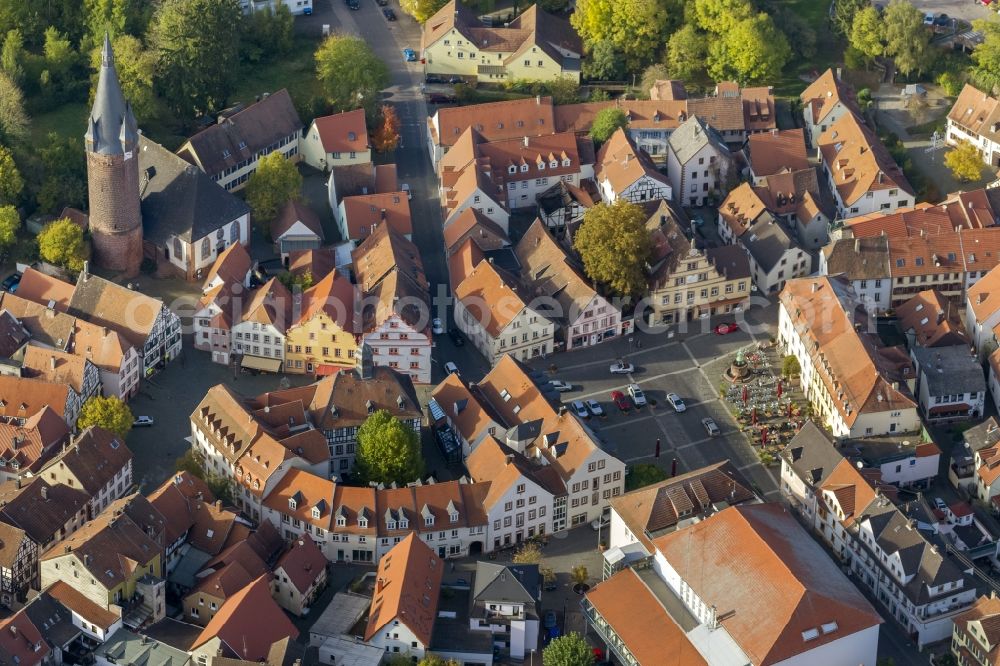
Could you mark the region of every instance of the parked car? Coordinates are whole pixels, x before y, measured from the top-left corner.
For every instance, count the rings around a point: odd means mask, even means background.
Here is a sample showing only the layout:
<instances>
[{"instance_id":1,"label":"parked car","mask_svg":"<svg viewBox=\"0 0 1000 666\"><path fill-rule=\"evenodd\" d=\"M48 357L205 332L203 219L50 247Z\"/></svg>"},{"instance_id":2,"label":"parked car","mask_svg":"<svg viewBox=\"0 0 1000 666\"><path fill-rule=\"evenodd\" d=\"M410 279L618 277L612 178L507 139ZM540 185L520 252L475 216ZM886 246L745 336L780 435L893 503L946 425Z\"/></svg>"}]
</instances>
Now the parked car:
<instances>
[{"instance_id":1,"label":"parked car","mask_svg":"<svg viewBox=\"0 0 1000 666\"><path fill-rule=\"evenodd\" d=\"M457 365L453 362L449 361L444 364L444 368L447 374L460 374Z\"/></svg>"},{"instance_id":2,"label":"parked car","mask_svg":"<svg viewBox=\"0 0 1000 666\"><path fill-rule=\"evenodd\" d=\"M408 200L412 200L412 192L408 183L403 183L400 185L401 191L406 193Z\"/></svg>"},{"instance_id":3,"label":"parked car","mask_svg":"<svg viewBox=\"0 0 1000 666\"><path fill-rule=\"evenodd\" d=\"M947 506L943 499L939 497L934 497L933 502L934 506L939 510L944 511L947 509Z\"/></svg>"},{"instance_id":4,"label":"parked car","mask_svg":"<svg viewBox=\"0 0 1000 666\"><path fill-rule=\"evenodd\" d=\"M558 581L551 580L544 583L543 588L544 591L554 591L558 589Z\"/></svg>"},{"instance_id":5,"label":"parked car","mask_svg":"<svg viewBox=\"0 0 1000 666\"><path fill-rule=\"evenodd\" d=\"M600 403L593 399L589 399L585 401L586 405L591 414L595 416L604 416L604 411Z\"/></svg>"},{"instance_id":6,"label":"parked car","mask_svg":"<svg viewBox=\"0 0 1000 666\"><path fill-rule=\"evenodd\" d=\"M2 286L3 291L11 293L15 293L22 277L21 272L16 272L4 279L0 286Z\"/></svg>"},{"instance_id":7,"label":"parked car","mask_svg":"<svg viewBox=\"0 0 1000 666\"><path fill-rule=\"evenodd\" d=\"M311 6L303 8L303 15L307 16L311 16L313 12L313 10Z\"/></svg>"},{"instance_id":8,"label":"parked car","mask_svg":"<svg viewBox=\"0 0 1000 666\"><path fill-rule=\"evenodd\" d=\"M734 332L739 331L739 327L737 323L720 323L714 328L714 332L718 335L726 335Z\"/></svg>"},{"instance_id":9,"label":"parked car","mask_svg":"<svg viewBox=\"0 0 1000 666\"><path fill-rule=\"evenodd\" d=\"M634 371L634 367L631 363L626 363L623 361L619 361L616 363L611 365L609 369L612 374L629 374Z\"/></svg>"},{"instance_id":10,"label":"parked car","mask_svg":"<svg viewBox=\"0 0 1000 666\"><path fill-rule=\"evenodd\" d=\"M636 384L630 384L627 388L627 392L631 397L637 408L647 405L647 400L641 388Z\"/></svg>"},{"instance_id":11,"label":"parked car","mask_svg":"<svg viewBox=\"0 0 1000 666\"><path fill-rule=\"evenodd\" d=\"M427 102L431 104L451 104L456 103L457 99L455 96L438 93L431 93L427 95Z\"/></svg>"},{"instance_id":12,"label":"parked car","mask_svg":"<svg viewBox=\"0 0 1000 666\"><path fill-rule=\"evenodd\" d=\"M149 416L142 415L135 418L133 422L133 427L148 427L154 425L155 422L153 418Z\"/></svg>"},{"instance_id":13,"label":"parked car","mask_svg":"<svg viewBox=\"0 0 1000 666\"><path fill-rule=\"evenodd\" d=\"M543 619L543 627L547 629L551 628L556 626L557 622L557 618L556 614L553 610L549 610L544 613Z\"/></svg>"},{"instance_id":14,"label":"parked car","mask_svg":"<svg viewBox=\"0 0 1000 666\"><path fill-rule=\"evenodd\" d=\"M630 407L629 403L625 396L621 391L615 390L610 395L612 401L623 413L627 413Z\"/></svg>"},{"instance_id":15,"label":"parked car","mask_svg":"<svg viewBox=\"0 0 1000 666\"><path fill-rule=\"evenodd\" d=\"M574 390L574 385L564 382L560 380L550 380L549 383L554 390L558 392L568 392Z\"/></svg>"},{"instance_id":16,"label":"parked car","mask_svg":"<svg viewBox=\"0 0 1000 666\"><path fill-rule=\"evenodd\" d=\"M948 15L943 13L936 18L934 22L935 26L945 27L950 26L952 19Z\"/></svg>"},{"instance_id":17,"label":"parked car","mask_svg":"<svg viewBox=\"0 0 1000 666\"><path fill-rule=\"evenodd\" d=\"M435 75L427 75L425 78L425 83L430 84L443 84L448 82L445 78Z\"/></svg>"},{"instance_id":18,"label":"parked car","mask_svg":"<svg viewBox=\"0 0 1000 666\"><path fill-rule=\"evenodd\" d=\"M718 426L712 417L703 418L701 422L709 436L713 437L718 436L721 432Z\"/></svg>"},{"instance_id":19,"label":"parked car","mask_svg":"<svg viewBox=\"0 0 1000 666\"><path fill-rule=\"evenodd\" d=\"M396 21L396 17L395 13L393 9L386 7L388 8L383 8L382 12L385 18L389 21Z\"/></svg>"},{"instance_id":20,"label":"parked car","mask_svg":"<svg viewBox=\"0 0 1000 666\"><path fill-rule=\"evenodd\" d=\"M924 25L928 25L929 26L934 24L935 19L934 14L930 13L925 13L924 19L923 21Z\"/></svg>"},{"instance_id":21,"label":"parked car","mask_svg":"<svg viewBox=\"0 0 1000 666\"><path fill-rule=\"evenodd\" d=\"M403 48L402 52L405 62L417 62L417 54L413 49L409 48Z\"/></svg>"},{"instance_id":22,"label":"parked car","mask_svg":"<svg viewBox=\"0 0 1000 666\"><path fill-rule=\"evenodd\" d=\"M376 3L380 6L386 6L389 4L388 0L376 0Z\"/></svg>"},{"instance_id":23,"label":"parked car","mask_svg":"<svg viewBox=\"0 0 1000 666\"><path fill-rule=\"evenodd\" d=\"M432 330L433 334L438 335L443 334L444 332L442 321L440 318L434 318L432 321Z\"/></svg>"},{"instance_id":24,"label":"parked car","mask_svg":"<svg viewBox=\"0 0 1000 666\"><path fill-rule=\"evenodd\" d=\"M571 408L574 413L581 419L585 419L589 418L589 413L582 401L573 401L571 404Z\"/></svg>"},{"instance_id":25,"label":"parked car","mask_svg":"<svg viewBox=\"0 0 1000 666\"><path fill-rule=\"evenodd\" d=\"M448 332L449 336L456 347L462 347L464 344L464 339L460 331L455 328L451 328Z\"/></svg>"},{"instance_id":26,"label":"parked car","mask_svg":"<svg viewBox=\"0 0 1000 666\"><path fill-rule=\"evenodd\" d=\"M666 397L667 401L673 408L678 413L686 411L686 406L681 397L675 393L668 393Z\"/></svg>"},{"instance_id":27,"label":"parked car","mask_svg":"<svg viewBox=\"0 0 1000 666\"><path fill-rule=\"evenodd\" d=\"M348 4L349 9L354 10L360 10L360 4L359 0L346 0L347 6Z\"/></svg>"}]
</instances>

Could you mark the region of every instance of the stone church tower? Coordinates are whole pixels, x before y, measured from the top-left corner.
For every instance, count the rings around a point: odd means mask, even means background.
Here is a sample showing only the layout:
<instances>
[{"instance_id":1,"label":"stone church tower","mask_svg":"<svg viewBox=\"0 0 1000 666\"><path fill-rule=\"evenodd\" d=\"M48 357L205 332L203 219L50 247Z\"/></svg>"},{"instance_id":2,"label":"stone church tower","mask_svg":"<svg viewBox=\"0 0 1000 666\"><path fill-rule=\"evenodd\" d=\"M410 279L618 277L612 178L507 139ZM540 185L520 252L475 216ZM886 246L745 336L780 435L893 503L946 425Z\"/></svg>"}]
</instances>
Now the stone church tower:
<instances>
[{"instance_id":1,"label":"stone church tower","mask_svg":"<svg viewBox=\"0 0 1000 666\"><path fill-rule=\"evenodd\" d=\"M101 267L131 276L138 274L143 255L143 240L140 207L138 144L139 136L136 122L130 106L123 96L114 63L114 57L109 38L106 34L102 51L102 61L96 94L85 135L89 199L89 224L92 237L95 263Z\"/></svg>"}]
</instances>

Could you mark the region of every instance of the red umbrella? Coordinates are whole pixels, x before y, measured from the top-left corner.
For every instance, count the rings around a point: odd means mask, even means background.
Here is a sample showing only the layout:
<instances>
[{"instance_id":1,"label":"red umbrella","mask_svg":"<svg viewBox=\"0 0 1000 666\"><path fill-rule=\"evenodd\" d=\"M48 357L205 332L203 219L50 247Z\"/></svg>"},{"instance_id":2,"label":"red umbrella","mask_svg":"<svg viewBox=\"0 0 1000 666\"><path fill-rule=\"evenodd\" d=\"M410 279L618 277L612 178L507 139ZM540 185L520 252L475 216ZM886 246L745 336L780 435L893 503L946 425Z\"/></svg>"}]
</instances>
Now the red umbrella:
<instances>
[{"instance_id":1,"label":"red umbrella","mask_svg":"<svg viewBox=\"0 0 1000 666\"><path fill-rule=\"evenodd\" d=\"M782 395L783 391L782 381L781 383L780 379L777 384L777 397L780 399Z\"/></svg>"},{"instance_id":2,"label":"red umbrella","mask_svg":"<svg viewBox=\"0 0 1000 666\"><path fill-rule=\"evenodd\" d=\"M742 400L744 404L745 407L748 401L748 390L747 386L744 386L742 392Z\"/></svg>"},{"instance_id":3,"label":"red umbrella","mask_svg":"<svg viewBox=\"0 0 1000 666\"><path fill-rule=\"evenodd\" d=\"M767 446L768 432L766 427L764 427L761 431L761 442L762 446Z\"/></svg>"},{"instance_id":4,"label":"red umbrella","mask_svg":"<svg viewBox=\"0 0 1000 666\"><path fill-rule=\"evenodd\" d=\"M757 408L755 407L752 411L751 419L752 421L752 425L757 425L758 421L758 417Z\"/></svg>"}]
</instances>

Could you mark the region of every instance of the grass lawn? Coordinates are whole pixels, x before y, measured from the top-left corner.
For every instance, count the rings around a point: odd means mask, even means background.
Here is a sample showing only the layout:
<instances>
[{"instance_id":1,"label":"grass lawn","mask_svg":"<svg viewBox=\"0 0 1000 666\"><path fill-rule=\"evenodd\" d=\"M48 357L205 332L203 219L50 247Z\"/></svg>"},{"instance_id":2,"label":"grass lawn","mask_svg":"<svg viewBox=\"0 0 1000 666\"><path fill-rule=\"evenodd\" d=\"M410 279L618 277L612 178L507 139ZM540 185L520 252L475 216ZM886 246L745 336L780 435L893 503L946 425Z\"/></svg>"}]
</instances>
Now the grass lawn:
<instances>
[{"instance_id":1,"label":"grass lawn","mask_svg":"<svg viewBox=\"0 0 1000 666\"><path fill-rule=\"evenodd\" d=\"M82 137L86 130L87 115L89 111L88 106L82 103L71 103L57 106L53 111L31 117L31 124L32 140L35 145L40 145L51 131L60 135Z\"/></svg>"},{"instance_id":2,"label":"grass lawn","mask_svg":"<svg viewBox=\"0 0 1000 666\"><path fill-rule=\"evenodd\" d=\"M819 74L831 67L835 67L842 62L844 43L832 30L828 18L829 3L822 0L773 0L773 4L787 9L807 22L816 34L816 47L814 56L808 60L799 61L794 58L786 66L780 79L774 83L774 92L777 97L797 97L809 84L802 79L800 75L809 75L813 72Z\"/></svg>"},{"instance_id":3,"label":"grass lawn","mask_svg":"<svg viewBox=\"0 0 1000 666\"><path fill-rule=\"evenodd\" d=\"M297 35L291 53L272 62L255 65L245 65L234 92L230 97L233 102L253 102L256 96L264 92L272 93L286 87L301 112L312 97L319 93L319 86L316 78L314 52L320 43L320 39Z\"/></svg>"}]
</instances>

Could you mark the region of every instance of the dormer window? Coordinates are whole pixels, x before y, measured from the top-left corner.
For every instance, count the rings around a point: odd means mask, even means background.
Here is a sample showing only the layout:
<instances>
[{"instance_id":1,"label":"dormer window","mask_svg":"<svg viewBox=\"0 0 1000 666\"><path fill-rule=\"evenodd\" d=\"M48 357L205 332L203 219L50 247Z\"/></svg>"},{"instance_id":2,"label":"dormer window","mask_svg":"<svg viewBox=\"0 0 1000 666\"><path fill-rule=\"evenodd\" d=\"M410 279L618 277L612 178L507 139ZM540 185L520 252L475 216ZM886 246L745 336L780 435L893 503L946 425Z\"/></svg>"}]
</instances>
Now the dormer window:
<instances>
[{"instance_id":1,"label":"dormer window","mask_svg":"<svg viewBox=\"0 0 1000 666\"><path fill-rule=\"evenodd\" d=\"M336 523L338 527L345 527L346 525L346 518L343 516L338 516L336 520Z\"/></svg>"},{"instance_id":2,"label":"dormer window","mask_svg":"<svg viewBox=\"0 0 1000 666\"><path fill-rule=\"evenodd\" d=\"M514 165L510 165L508 168L508 173L513 174L517 173L517 167Z\"/></svg>"},{"instance_id":3,"label":"dormer window","mask_svg":"<svg viewBox=\"0 0 1000 666\"><path fill-rule=\"evenodd\" d=\"M321 513L319 508L317 507L313 507L311 513L313 519L317 519L321 518Z\"/></svg>"},{"instance_id":4,"label":"dormer window","mask_svg":"<svg viewBox=\"0 0 1000 666\"><path fill-rule=\"evenodd\" d=\"M390 530L396 530L397 528L397 523L394 521L391 521L387 522L387 529Z\"/></svg>"},{"instance_id":5,"label":"dormer window","mask_svg":"<svg viewBox=\"0 0 1000 666\"><path fill-rule=\"evenodd\" d=\"M408 529L408 519L402 518L398 521L399 529L404 529L402 530Z\"/></svg>"},{"instance_id":6,"label":"dormer window","mask_svg":"<svg viewBox=\"0 0 1000 666\"><path fill-rule=\"evenodd\" d=\"M367 518L363 517L358 518L358 523L359 527L363 528L367 528L368 526L368 522Z\"/></svg>"},{"instance_id":7,"label":"dormer window","mask_svg":"<svg viewBox=\"0 0 1000 666\"><path fill-rule=\"evenodd\" d=\"M425 526L429 527L434 525L434 516L429 514L425 516L424 515L425 525Z\"/></svg>"},{"instance_id":8,"label":"dormer window","mask_svg":"<svg viewBox=\"0 0 1000 666\"><path fill-rule=\"evenodd\" d=\"M540 170L540 171L545 169L545 163L543 162L538 162L537 165L538 170Z\"/></svg>"},{"instance_id":9,"label":"dormer window","mask_svg":"<svg viewBox=\"0 0 1000 666\"><path fill-rule=\"evenodd\" d=\"M297 501L293 498L289 498L288 503L289 509L294 510L296 510L297 506Z\"/></svg>"},{"instance_id":10,"label":"dormer window","mask_svg":"<svg viewBox=\"0 0 1000 666\"><path fill-rule=\"evenodd\" d=\"M571 162L572 161L568 158L564 158L562 162L562 166L566 167L570 166Z\"/></svg>"},{"instance_id":11,"label":"dormer window","mask_svg":"<svg viewBox=\"0 0 1000 666\"><path fill-rule=\"evenodd\" d=\"M454 523L458 522L459 516L460 515L456 512L451 512L449 518L450 516L450 523Z\"/></svg>"},{"instance_id":12,"label":"dormer window","mask_svg":"<svg viewBox=\"0 0 1000 666\"><path fill-rule=\"evenodd\" d=\"M246 149L247 145L245 141L241 141L238 146L239 150L243 150Z\"/></svg>"},{"instance_id":13,"label":"dormer window","mask_svg":"<svg viewBox=\"0 0 1000 666\"><path fill-rule=\"evenodd\" d=\"M528 165L526 164L522 164L520 170L522 173L526 173L528 170Z\"/></svg>"},{"instance_id":14,"label":"dormer window","mask_svg":"<svg viewBox=\"0 0 1000 666\"><path fill-rule=\"evenodd\" d=\"M553 169L558 167L558 161L554 160L553 159L550 163L550 168L554 168Z\"/></svg>"}]
</instances>

